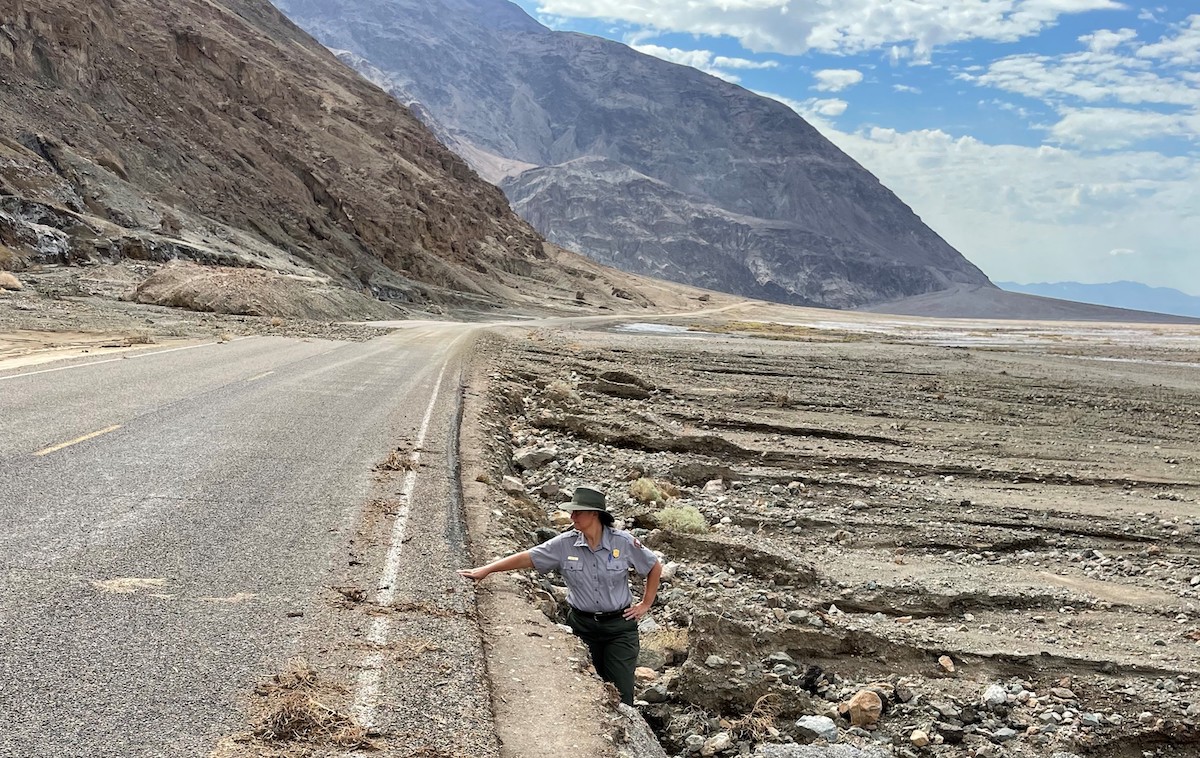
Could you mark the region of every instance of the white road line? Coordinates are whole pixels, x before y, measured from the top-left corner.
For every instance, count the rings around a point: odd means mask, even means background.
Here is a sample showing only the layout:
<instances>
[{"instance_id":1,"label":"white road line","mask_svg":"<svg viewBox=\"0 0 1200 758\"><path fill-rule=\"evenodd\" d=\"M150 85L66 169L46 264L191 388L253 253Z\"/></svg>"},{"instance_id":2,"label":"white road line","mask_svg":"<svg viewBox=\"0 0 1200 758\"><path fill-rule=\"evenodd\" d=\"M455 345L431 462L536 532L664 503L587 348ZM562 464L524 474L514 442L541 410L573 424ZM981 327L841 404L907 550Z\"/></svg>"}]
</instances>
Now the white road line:
<instances>
[{"instance_id":1,"label":"white road line","mask_svg":"<svg viewBox=\"0 0 1200 758\"><path fill-rule=\"evenodd\" d=\"M247 383L257 381L267 377L275 373L275 370L270 370L250 378L246 380Z\"/></svg>"},{"instance_id":2,"label":"white road line","mask_svg":"<svg viewBox=\"0 0 1200 758\"><path fill-rule=\"evenodd\" d=\"M42 374L89 367L124 360L132 360L180 351L221 344L221 340L216 342L205 343L131 355L124 355L118 358L112 358L98 361L94 361L48 369L45 369L0 377L0 381ZM230 341L240 341L251 337L240 337Z\"/></svg>"},{"instance_id":3,"label":"white road line","mask_svg":"<svg viewBox=\"0 0 1200 758\"><path fill-rule=\"evenodd\" d=\"M392 529L389 548L374 601L379 607L387 607L394 603L403 547L408 521L412 494L415 488L418 466L422 449L450 360L446 359L436 380L431 397L418 432L411 457L412 467L406 472L400 494L400 502ZM358 679L353 714L361 725L368 727L373 725L379 696L384 658L382 652L374 652L364 658ZM368 636L369 643L381 648L388 643L391 621L388 616L378 616L373 620Z\"/></svg>"}]
</instances>

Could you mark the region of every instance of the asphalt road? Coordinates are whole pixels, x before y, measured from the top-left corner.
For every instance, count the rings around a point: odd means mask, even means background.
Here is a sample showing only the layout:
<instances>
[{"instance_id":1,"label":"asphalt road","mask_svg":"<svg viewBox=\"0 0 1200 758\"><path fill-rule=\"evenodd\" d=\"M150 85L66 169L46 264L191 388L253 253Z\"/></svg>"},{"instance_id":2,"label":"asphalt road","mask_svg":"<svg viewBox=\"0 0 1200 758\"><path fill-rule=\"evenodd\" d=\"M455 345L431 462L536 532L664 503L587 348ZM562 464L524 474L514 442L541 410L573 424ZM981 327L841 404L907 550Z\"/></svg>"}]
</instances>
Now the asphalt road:
<instances>
[{"instance_id":1,"label":"asphalt road","mask_svg":"<svg viewBox=\"0 0 1200 758\"><path fill-rule=\"evenodd\" d=\"M293 654L337 560L373 486L372 469L402 439L416 437L424 417L442 439L452 433L456 375L454 341L467 327L429 325L408 329L361 344L259 337L117 359L0 373L0 756L206 756L217 739L244 729L245 703L256 682L276 671ZM438 376L445 377L438 401L428 410Z\"/></svg>"}]
</instances>

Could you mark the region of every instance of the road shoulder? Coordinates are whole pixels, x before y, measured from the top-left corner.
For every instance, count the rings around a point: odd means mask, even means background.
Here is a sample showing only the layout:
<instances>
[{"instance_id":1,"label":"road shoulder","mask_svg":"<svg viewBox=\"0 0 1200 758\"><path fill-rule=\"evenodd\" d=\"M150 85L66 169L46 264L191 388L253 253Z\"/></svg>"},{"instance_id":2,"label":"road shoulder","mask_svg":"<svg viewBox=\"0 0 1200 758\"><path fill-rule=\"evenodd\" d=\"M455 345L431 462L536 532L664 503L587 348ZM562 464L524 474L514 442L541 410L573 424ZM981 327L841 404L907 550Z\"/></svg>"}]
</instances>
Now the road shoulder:
<instances>
[{"instance_id":1,"label":"road shoulder","mask_svg":"<svg viewBox=\"0 0 1200 758\"><path fill-rule=\"evenodd\" d=\"M528 576L508 574L491 576L477 591L478 609L498 735L504 758L554 758L570 754L604 758L618 755L614 742L624 731L602 683L583 669L588 653L571 634L552 622L527 599ZM496 473L504 463L496 436L503 431L504 420L489 409L488 378L494 369L493 355L499 344L493 337L483 337L467 369L463 421L461 429L462 477L470 556L477 565L513 550L513 543L500 535L493 511L504 506L505 495L498 486Z\"/></svg>"}]
</instances>

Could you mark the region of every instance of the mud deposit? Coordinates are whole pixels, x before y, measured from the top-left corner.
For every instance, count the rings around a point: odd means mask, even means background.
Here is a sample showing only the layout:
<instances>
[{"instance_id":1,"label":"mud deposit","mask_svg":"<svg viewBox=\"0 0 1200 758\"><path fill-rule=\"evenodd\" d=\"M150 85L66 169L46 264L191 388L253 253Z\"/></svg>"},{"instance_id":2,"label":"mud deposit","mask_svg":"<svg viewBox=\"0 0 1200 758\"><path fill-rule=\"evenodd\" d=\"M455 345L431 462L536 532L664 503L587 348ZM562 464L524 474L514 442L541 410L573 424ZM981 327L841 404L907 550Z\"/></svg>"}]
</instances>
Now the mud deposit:
<instances>
[{"instance_id":1,"label":"mud deposit","mask_svg":"<svg viewBox=\"0 0 1200 758\"><path fill-rule=\"evenodd\" d=\"M527 547L565 525L558 507L576 483L600 482L626 525L664 556L667 577L644 635L639 706L670 755L812 756L807 744L836 741L845 755L1034 756L1200 756L1200 547L1196 533L1200 436L1200 342L1195 331L1169 343L1064 338L1033 345L938 346L932 339L781 327L738 333L717 336L539 331L503 343L492 378L494 482L510 492L502 528L516 547ZM561 609L562 590L548 583L530 582L531 596L552 615Z\"/></svg>"}]
</instances>

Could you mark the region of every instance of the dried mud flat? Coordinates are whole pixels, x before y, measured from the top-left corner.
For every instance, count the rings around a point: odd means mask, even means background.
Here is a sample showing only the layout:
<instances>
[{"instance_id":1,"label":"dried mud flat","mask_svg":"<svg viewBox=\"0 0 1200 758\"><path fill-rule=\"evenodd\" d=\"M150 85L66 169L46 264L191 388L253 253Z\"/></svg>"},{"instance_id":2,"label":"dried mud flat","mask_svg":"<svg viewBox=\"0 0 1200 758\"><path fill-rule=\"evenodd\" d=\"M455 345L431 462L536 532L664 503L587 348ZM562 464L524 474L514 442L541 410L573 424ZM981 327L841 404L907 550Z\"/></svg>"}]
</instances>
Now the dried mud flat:
<instances>
[{"instance_id":1,"label":"dried mud flat","mask_svg":"<svg viewBox=\"0 0 1200 758\"><path fill-rule=\"evenodd\" d=\"M1200 548L1196 536L1200 429L1200 332L1145 329L1125 339L1090 327L1042 329L1046 339L942 339L937 333L754 325L726 323L724 335L587 332L515 332L497 346L490 386L493 485L509 492L500 530L516 549L546 537L563 524L557 508L574 484L604 484L628 527L665 557L668 577L643 638L641 709L670 755L812 756L810 744L836 741L843 755L1055 756L1191 756L1200 752ZM530 596L551 614L561 611L562 589L530 578ZM710 525L699 533L687 531L691 507ZM969 348L933 344L953 341L983 343Z\"/></svg>"}]
</instances>

